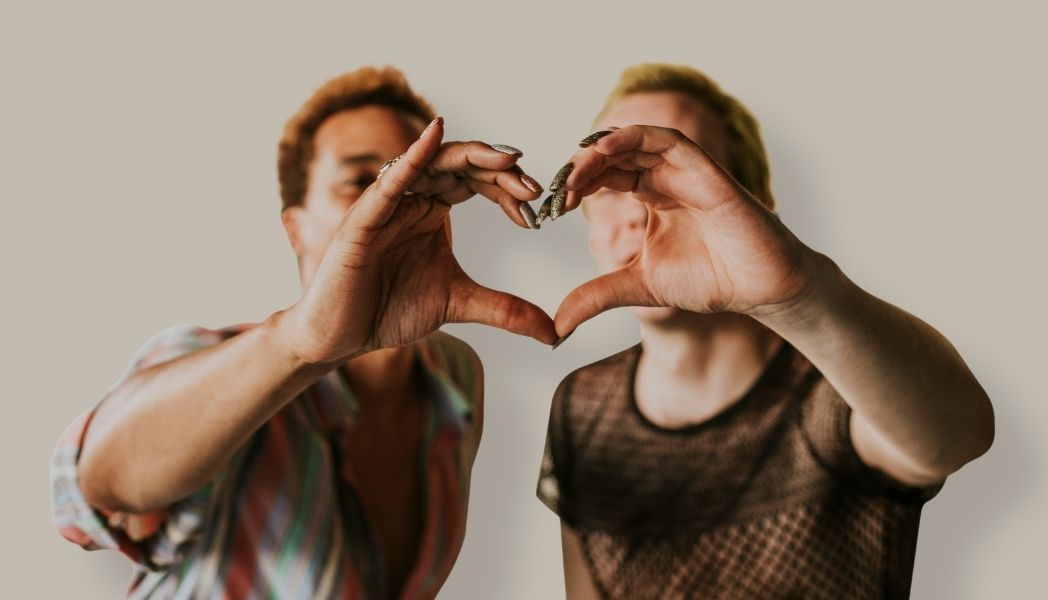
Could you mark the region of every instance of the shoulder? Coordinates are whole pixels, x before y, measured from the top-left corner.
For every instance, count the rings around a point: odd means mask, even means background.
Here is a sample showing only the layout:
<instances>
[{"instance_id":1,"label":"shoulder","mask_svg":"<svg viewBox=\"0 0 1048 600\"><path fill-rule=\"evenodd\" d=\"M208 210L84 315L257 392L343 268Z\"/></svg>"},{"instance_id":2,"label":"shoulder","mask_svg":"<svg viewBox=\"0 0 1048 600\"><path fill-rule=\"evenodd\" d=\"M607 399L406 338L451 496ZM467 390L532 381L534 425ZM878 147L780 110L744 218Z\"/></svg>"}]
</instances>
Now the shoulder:
<instances>
[{"instance_id":1,"label":"shoulder","mask_svg":"<svg viewBox=\"0 0 1048 600\"><path fill-rule=\"evenodd\" d=\"M255 327L252 322L213 329L187 324L176 325L163 330L152 336L140 347L132 358L129 371L166 362L201 349L220 343Z\"/></svg>"},{"instance_id":2,"label":"shoulder","mask_svg":"<svg viewBox=\"0 0 1048 600\"><path fill-rule=\"evenodd\" d=\"M609 384L613 385L620 384L623 380L631 378L639 351L639 343L609 356L574 370L564 377L557 389L557 396L575 393L579 391L593 391L599 393L605 390Z\"/></svg>"},{"instance_id":3,"label":"shoulder","mask_svg":"<svg viewBox=\"0 0 1048 600\"><path fill-rule=\"evenodd\" d=\"M479 356L468 343L454 336L438 330L423 338L421 346L423 358L430 370L444 373L462 389L472 394L476 387L483 382L483 365Z\"/></svg>"}]
</instances>

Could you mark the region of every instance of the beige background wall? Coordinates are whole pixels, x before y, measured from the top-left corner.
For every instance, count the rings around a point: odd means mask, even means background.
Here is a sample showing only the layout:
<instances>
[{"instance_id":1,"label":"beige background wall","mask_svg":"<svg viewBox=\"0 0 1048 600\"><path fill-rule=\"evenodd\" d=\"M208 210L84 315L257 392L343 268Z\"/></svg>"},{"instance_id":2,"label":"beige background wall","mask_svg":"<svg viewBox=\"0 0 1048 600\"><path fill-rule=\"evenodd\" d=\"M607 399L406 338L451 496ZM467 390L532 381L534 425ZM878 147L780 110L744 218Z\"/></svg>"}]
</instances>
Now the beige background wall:
<instances>
[{"instance_id":1,"label":"beige background wall","mask_svg":"<svg viewBox=\"0 0 1048 600\"><path fill-rule=\"evenodd\" d=\"M606 3L476 3L471 7L386 2L383 10L344 3L279 10L180 3L13 3L0 7L0 175L3 186L0 349L2 369L3 598L119 597L130 569L117 554L84 552L59 538L49 523L48 456L62 429L119 375L136 346L158 329L184 322L213 326L261 318L297 299L295 265L279 224L274 168L275 143L284 120L316 85L344 69L371 62L398 64L447 118L449 136L513 144L525 150L524 166L545 181L571 152L620 68L643 59L682 62L707 70L762 119L783 219L810 245L834 257L859 284L925 318L952 339L995 400L999 431L993 451L952 478L924 513L915 576L915 598L1043 598L1048 500L1045 367L1046 151L1045 13L1016 0L963 8L956 2L661 3L647 0L609 11ZM560 598L558 523L532 496L551 392L564 373L632 343L637 333L627 311L616 311L586 325L558 352L478 325L448 327L478 349L488 370L486 434L476 468L467 542L442 598ZM478 198L453 212L458 256L477 280L527 296L552 312L564 294L595 271L585 249L583 220L576 214L535 234L512 227L495 207Z\"/></svg>"}]
</instances>

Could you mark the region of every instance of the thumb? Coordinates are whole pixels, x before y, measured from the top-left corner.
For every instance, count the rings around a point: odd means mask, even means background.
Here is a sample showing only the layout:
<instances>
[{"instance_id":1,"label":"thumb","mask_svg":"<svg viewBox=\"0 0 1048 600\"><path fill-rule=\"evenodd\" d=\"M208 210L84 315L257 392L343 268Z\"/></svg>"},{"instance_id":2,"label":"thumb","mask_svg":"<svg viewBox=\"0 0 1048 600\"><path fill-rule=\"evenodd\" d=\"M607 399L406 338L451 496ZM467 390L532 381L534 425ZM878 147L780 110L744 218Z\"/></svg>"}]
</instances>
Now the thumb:
<instances>
[{"instance_id":1,"label":"thumb","mask_svg":"<svg viewBox=\"0 0 1048 600\"><path fill-rule=\"evenodd\" d=\"M575 288L565 297L556 313L554 321L557 334L562 337L569 335L582 323L609 309L626 306L652 306L656 303L644 285L639 272L633 265L593 279Z\"/></svg>"},{"instance_id":2,"label":"thumb","mask_svg":"<svg viewBox=\"0 0 1048 600\"><path fill-rule=\"evenodd\" d=\"M502 329L517 334L531 337L545 344L553 344L557 339L552 320L547 313L537 306L514 295L481 286L466 276L453 285L446 321L456 323L479 323Z\"/></svg>"}]
</instances>

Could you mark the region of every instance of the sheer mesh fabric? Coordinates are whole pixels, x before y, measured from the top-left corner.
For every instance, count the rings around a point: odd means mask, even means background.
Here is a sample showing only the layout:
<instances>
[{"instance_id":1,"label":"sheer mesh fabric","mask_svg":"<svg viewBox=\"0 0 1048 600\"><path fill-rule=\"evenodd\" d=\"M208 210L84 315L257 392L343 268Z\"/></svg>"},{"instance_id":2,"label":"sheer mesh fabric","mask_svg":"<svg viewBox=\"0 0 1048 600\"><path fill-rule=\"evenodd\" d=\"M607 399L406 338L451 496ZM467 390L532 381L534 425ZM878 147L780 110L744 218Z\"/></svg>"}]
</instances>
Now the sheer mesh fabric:
<instances>
[{"instance_id":1,"label":"sheer mesh fabric","mask_svg":"<svg viewBox=\"0 0 1048 600\"><path fill-rule=\"evenodd\" d=\"M560 385L554 398L537 496L577 533L594 583L607 598L897 598L908 597L921 507L943 484L922 488L908 487L861 463L848 436L850 408L806 358L785 342L753 387L737 402L707 421L682 429L664 429L647 420L637 407L632 391L634 376L641 349L639 345L572 373Z\"/></svg>"}]
</instances>

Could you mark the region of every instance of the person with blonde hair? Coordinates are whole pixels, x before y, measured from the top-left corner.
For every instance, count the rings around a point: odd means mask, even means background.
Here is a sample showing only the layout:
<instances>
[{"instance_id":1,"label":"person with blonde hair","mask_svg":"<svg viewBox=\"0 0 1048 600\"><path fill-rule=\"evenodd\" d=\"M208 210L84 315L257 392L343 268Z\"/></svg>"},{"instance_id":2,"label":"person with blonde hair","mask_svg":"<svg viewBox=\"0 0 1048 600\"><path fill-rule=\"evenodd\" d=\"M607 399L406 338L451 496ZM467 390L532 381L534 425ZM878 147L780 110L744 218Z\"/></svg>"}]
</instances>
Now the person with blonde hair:
<instances>
[{"instance_id":1,"label":"person with blonde hair","mask_svg":"<svg viewBox=\"0 0 1048 600\"><path fill-rule=\"evenodd\" d=\"M120 551L136 563L129 597L433 598L449 574L463 541L471 469L483 423L483 376L480 358L463 342L436 330L444 322L480 322L551 343L555 340L551 318L539 308L516 297L480 286L466 275L451 252L449 209L479 192L498 203L519 226L528 227L519 203L537 197L542 188L516 165L522 153L512 147L475 142L443 142L443 122L395 69L365 67L327 81L289 121L279 144L278 166L284 228L297 259L303 291L300 301L259 323L212 329L181 325L154 336L133 358L129 370L98 403L69 427L54 453L51 467L54 521L63 536L87 549L109 548Z\"/></svg>"},{"instance_id":2,"label":"person with blonde hair","mask_svg":"<svg viewBox=\"0 0 1048 600\"><path fill-rule=\"evenodd\" d=\"M952 345L927 323L857 287L830 258L804 245L775 214L767 160L756 121L741 103L700 72L682 65L646 64L626 69L594 123L598 131L586 138L565 169L566 211L582 205L588 221L589 247L604 274L576 288L565 298L554 317L557 334L567 336L586 320L611 307L632 306L642 333L639 344L569 374L555 391L537 494L561 519L566 590L569 598L901 598L909 595L921 507L940 490L946 477L990 448L994 434L993 408L986 394Z\"/></svg>"}]
</instances>

